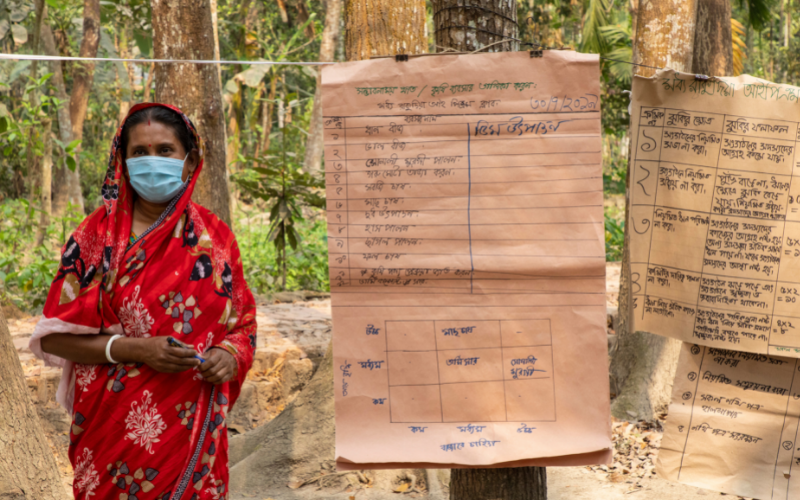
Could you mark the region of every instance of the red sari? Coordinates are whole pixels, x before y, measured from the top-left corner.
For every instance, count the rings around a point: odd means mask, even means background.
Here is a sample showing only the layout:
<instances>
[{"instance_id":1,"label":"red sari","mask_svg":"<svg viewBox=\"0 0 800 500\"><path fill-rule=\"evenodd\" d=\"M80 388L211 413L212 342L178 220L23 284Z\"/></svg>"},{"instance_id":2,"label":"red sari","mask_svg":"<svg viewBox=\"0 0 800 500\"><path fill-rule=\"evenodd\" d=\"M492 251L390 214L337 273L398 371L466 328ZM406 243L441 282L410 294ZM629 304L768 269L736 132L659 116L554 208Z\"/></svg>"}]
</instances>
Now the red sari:
<instances>
[{"instance_id":1,"label":"red sari","mask_svg":"<svg viewBox=\"0 0 800 500\"><path fill-rule=\"evenodd\" d=\"M122 174L122 166L115 161L122 125L113 140L108 172L102 191L104 204L82 222L63 249L59 268L50 290L44 311L30 342L31 350L48 364L64 367L57 399L72 415L69 456L75 472L73 487L75 499L166 500L190 500L223 499L227 497L228 468L226 416L235 401L252 362L256 341L255 302L245 281L237 241L228 226L190 198L203 164L203 145L190 120L175 107L150 103L132 107L130 114L149 106L164 106L179 112L196 139L201 160L191 179L155 224L130 244L134 192ZM45 353L41 349L41 338L51 333L96 334L103 332L141 338L171 335L203 352L213 347L224 348L236 358L238 370L234 380L215 386L203 380L196 368L177 374L159 373L143 363L81 365Z\"/></svg>"}]
</instances>

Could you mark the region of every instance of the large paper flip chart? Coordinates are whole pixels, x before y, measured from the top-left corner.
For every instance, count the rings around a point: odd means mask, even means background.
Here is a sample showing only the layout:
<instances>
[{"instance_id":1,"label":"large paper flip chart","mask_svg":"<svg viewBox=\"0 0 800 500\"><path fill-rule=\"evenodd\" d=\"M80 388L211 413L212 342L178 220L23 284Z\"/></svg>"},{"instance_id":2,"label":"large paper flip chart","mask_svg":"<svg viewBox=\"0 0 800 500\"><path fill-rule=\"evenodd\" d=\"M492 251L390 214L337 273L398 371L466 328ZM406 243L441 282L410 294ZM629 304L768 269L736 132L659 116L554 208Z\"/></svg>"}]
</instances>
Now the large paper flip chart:
<instances>
[{"instance_id":1,"label":"large paper flip chart","mask_svg":"<svg viewBox=\"0 0 800 500\"><path fill-rule=\"evenodd\" d=\"M334 332L334 379L336 414L336 459L340 468L389 468L408 463L428 467L578 464L604 462L610 458L601 160L598 56L565 52L526 53L417 56L404 62L389 58L339 64L322 69L329 254Z\"/></svg>"},{"instance_id":2,"label":"large paper flip chart","mask_svg":"<svg viewBox=\"0 0 800 500\"><path fill-rule=\"evenodd\" d=\"M800 141L800 89L748 77L700 80L691 75L660 71L653 79L635 78L633 83L630 206L629 218L631 258L632 319L634 328L708 346L791 357L800 357L800 181L793 181L800 172L797 146Z\"/></svg>"},{"instance_id":3,"label":"large paper flip chart","mask_svg":"<svg viewBox=\"0 0 800 500\"><path fill-rule=\"evenodd\" d=\"M675 379L666 427L656 465L657 474L667 479L732 494L763 499L800 499L800 447L797 442L800 430L800 360L796 358L774 357L684 343Z\"/></svg>"}]
</instances>

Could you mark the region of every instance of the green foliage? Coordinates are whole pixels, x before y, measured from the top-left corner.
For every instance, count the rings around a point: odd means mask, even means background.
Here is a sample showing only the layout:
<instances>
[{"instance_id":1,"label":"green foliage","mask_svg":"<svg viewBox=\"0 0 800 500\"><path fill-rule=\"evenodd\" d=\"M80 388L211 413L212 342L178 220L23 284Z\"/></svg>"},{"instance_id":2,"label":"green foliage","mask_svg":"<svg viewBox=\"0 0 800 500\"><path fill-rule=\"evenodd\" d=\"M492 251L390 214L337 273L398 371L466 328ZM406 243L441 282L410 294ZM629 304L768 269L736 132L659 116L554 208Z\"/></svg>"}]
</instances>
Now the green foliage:
<instances>
[{"instance_id":1,"label":"green foliage","mask_svg":"<svg viewBox=\"0 0 800 500\"><path fill-rule=\"evenodd\" d=\"M256 201L263 203L269 214L269 227L266 240L274 245L276 252L276 266L283 269L282 287L286 287L288 275L287 245L295 252L301 240L300 235L296 228L296 223L303 218L303 209L314 208L321 209L325 207L324 188L324 180L317 176L304 172L301 165L302 149L299 135L305 130L295 124L287 123L284 115L279 124L284 125L276 135L279 140L272 143L280 147L279 156L246 157L245 162L253 166L237 174L233 178L246 194Z\"/></svg>"},{"instance_id":2,"label":"green foliage","mask_svg":"<svg viewBox=\"0 0 800 500\"><path fill-rule=\"evenodd\" d=\"M581 52L602 53L607 52L607 42L601 31L608 23L608 4L607 0L589 0L584 19L583 35L581 43Z\"/></svg>"},{"instance_id":3,"label":"green foliage","mask_svg":"<svg viewBox=\"0 0 800 500\"><path fill-rule=\"evenodd\" d=\"M625 222L623 217L624 213L615 212L613 209L606 208L604 216L605 224L605 234L606 256L606 261L621 261L624 244L624 228Z\"/></svg>"},{"instance_id":4,"label":"green foliage","mask_svg":"<svg viewBox=\"0 0 800 500\"><path fill-rule=\"evenodd\" d=\"M270 226L264 223L266 214L252 215L254 211L250 211L241 218L237 218L236 233L248 285L256 292L263 294L274 291L287 290L310 290L329 291L329 280L327 242L327 224L322 218L313 222L305 221L298 221L295 227L299 237L298 248L288 250L286 258L287 268L286 285L282 287L283 267L278 265L279 259L276 246L269 244Z\"/></svg>"},{"instance_id":5,"label":"green foliage","mask_svg":"<svg viewBox=\"0 0 800 500\"><path fill-rule=\"evenodd\" d=\"M72 229L83 217L75 207L70 206L65 216L52 220L45 233L44 244L36 246L34 241L39 219L39 210L32 206L24 199L5 201L0 207L0 295L9 298L22 309L36 310L43 305L58 265L58 251L66 242Z\"/></svg>"}]
</instances>

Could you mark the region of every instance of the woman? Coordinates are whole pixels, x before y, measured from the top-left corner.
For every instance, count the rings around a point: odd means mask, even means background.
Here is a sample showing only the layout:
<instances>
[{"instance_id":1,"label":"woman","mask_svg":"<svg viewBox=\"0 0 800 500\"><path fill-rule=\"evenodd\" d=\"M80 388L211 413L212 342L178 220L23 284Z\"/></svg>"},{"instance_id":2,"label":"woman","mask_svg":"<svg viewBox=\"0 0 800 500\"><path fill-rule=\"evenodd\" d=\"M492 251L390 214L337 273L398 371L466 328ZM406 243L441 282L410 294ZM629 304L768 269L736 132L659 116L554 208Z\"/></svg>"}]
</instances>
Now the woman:
<instances>
[{"instance_id":1,"label":"woman","mask_svg":"<svg viewBox=\"0 0 800 500\"><path fill-rule=\"evenodd\" d=\"M151 103L134 106L113 140L108 171L102 190L104 204L84 220L63 248L60 266L29 346L46 364L64 367L57 399L72 415L69 456L75 472L73 487L75 499L168 500L226 498L228 477L225 417L235 401L252 362L256 331L254 299L244 279L238 247L230 229L209 211L189 200L203 165L203 144L190 120L173 106ZM186 347L173 347L167 339L173 337Z\"/></svg>"}]
</instances>

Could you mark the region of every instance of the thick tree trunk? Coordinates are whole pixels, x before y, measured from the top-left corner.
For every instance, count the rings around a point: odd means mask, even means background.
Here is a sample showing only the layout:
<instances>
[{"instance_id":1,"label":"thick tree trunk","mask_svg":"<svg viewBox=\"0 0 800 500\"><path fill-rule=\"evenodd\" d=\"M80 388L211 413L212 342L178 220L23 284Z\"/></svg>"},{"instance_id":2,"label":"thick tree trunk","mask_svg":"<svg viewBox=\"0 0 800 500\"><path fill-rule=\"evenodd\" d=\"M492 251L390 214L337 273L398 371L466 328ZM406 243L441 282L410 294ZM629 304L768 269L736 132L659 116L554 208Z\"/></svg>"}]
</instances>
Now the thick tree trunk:
<instances>
[{"instance_id":1,"label":"thick tree trunk","mask_svg":"<svg viewBox=\"0 0 800 500\"><path fill-rule=\"evenodd\" d=\"M427 52L426 21L426 5L424 0L346 0L345 6L346 52L347 60L361 60L376 56L383 56L401 54L418 54Z\"/></svg>"},{"instance_id":2,"label":"thick tree trunk","mask_svg":"<svg viewBox=\"0 0 800 500\"><path fill-rule=\"evenodd\" d=\"M448 0L433 0L436 46L438 52L453 49L460 52L471 52L486 48L488 52L515 51L519 49L517 22L517 5L515 0L475 0L471 2Z\"/></svg>"},{"instance_id":3,"label":"thick tree trunk","mask_svg":"<svg viewBox=\"0 0 800 500\"><path fill-rule=\"evenodd\" d=\"M668 407L672 384L681 345L680 341L647 333L630 331L631 308L630 279L629 224L626 225L619 299L619 320L617 330L618 343L610 365L611 386L618 394L611 407L612 416L622 419L654 420L658 414ZM639 8L634 43L633 62L654 67L667 67L684 72L691 72L693 59L693 43L695 39L696 0L683 0L679 7L667 0L654 0ZM655 74L655 69L636 65L635 74L648 77ZM626 221L629 213L629 199L626 197ZM626 183L630 184L630 167Z\"/></svg>"},{"instance_id":4,"label":"thick tree trunk","mask_svg":"<svg viewBox=\"0 0 800 500\"><path fill-rule=\"evenodd\" d=\"M518 468L483 469L453 469L451 473L450 492L450 500L542 500L547 498L546 481L546 469L542 467L520 467Z\"/></svg>"},{"instance_id":5,"label":"thick tree trunk","mask_svg":"<svg viewBox=\"0 0 800 500\"><path fill-rule=\"evenodd\" d=\"M60 139L65 145L72 141L72 127L68 105L69 99L66 89L61 63L57 61L51 61L50 66L53 73L52 81L55 87L55 93L57 98L64 103L57 109L57 118ZM76 204L78 200L70 200L69 182L79 182L79 174L70 172L66 165L65 156L61 154L62 162L54 168L53 183L52 213L58 216L63 215L69 201ZM42 28L42 45L46 55L59 56L52 31L49 26L45 25ZM70 179L70 175L75 179Z\"/></svg>"},{"instance_id":6,"label":"thick tree trunk","mask_svg":"<svg viewBox=\"0 0 800 500\"><path fill-rule=\"evenodd\" d=\"M209 209L229 225L231 224L230 195L226 157L225 125L224 121L219 70L215 65L181 64L158 64L155 70L155 91L156 101L173 104L182 109L193 122L206 142L204 171L198 180L194 193L194 200ZM151 0L155 58L174 59L212 59L216 56L213 15L209 0Z\"/></svg>"},{"instance_id":7,"label":"thick tree trunk","mask_svg":"<svg viewBox=\"0 0 800 500\"><path fill-rule=\"evenodd\" d=\"M455 0L433 0L434 20L436 24L435 38L438 51L472 52L483 49L493 52L518 50L518 44L514 39L518 39L516 2L509 0L475 0L471 3ZM522 467L498 469L455 469L451 470L450 500L546 500L546 469L542 467Z\"/></svg>"},{"instance_id":8,"label":"thick tree trunk","mask_svg":"<svg viewBox=\"0 0 800 500\"><path fill-rule=\"evenodd\" d=\"M0 417L0 488L0 499L17 500L67 500L67 495L61 480L54 456L40 425L38 416L32 405L23 373L4 316L0 310Z\"/></svg>"},{"instance_id":9,"label":"thick tree trunk","mask_svg":"<svg viewBox=\"0 0 800 500\"><path fill-rule=\"evenodd\" d=\"M322 168L322 159L324 142L323 137L323 112L321 90L321 68L317 68L317 77L312 114L309 129L309 135L306 145L304 164L304 168L306 172L312 173ZM334 60L336 42L339 36L341 0L327 0L326 5L327 9L321 43L319 62L330 62Z\"/></svg>"},{"instance_id":10,"label":"thick tree trunk","mask_svg":"<svg viewBox=\"0 0 800 500\"><path fill-rule=\"evenodd\" d=\"M728 76L733 74L733 59L731 21L731 0L697 0L696 26L692 64L692 73L713 76Z\"/></svg>"}]
</instances>

